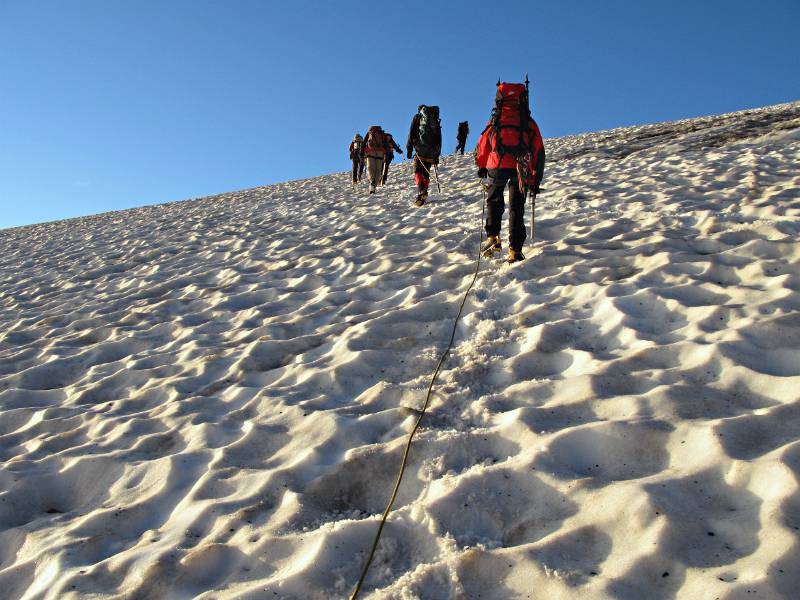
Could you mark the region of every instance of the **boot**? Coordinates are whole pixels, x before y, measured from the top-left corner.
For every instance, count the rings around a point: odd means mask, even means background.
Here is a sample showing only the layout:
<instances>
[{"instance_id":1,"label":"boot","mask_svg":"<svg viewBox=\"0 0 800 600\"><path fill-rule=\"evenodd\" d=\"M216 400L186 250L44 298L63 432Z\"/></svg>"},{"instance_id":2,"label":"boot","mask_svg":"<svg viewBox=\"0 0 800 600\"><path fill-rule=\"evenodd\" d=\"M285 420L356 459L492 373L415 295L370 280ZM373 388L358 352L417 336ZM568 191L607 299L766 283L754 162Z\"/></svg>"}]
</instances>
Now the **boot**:
<instances>
[{"instance_id":1,"label":"boot","mask_svg":"<svg viewBox=\"0 0 800 600\"><path fill-rule=\"evenodd\" d=\"M513 263L521 261L525 258L521 250L510 249L508 258L507 263Z\"/></svg>"},{"instance_id":2,"label":"boot","mask_svg":"<svg viewBox=\"0 0 800 600\"><path fill-rule=\"evenodd\" d=\"M369 194L374 194L376 191L376 187L374 184L370 184L369 190Z\"/></svg>"},{"instance_id":3,"label":"boot","mask_svg":"<svg viewBox=\"0 0 800 600\"><path fill-rule=\"evenodd\" d=\"M428 194L427 190L421 190L418 194L414 204L417 206L422 206L427 198Z\"/></svg>"},{"instance_id":4,"label":"boot","mask_svg":"<svg viewBox=\"0 0 800 600\"><path fill-rule=\"evenodd\" d=\"M487 258L492 256L494 253L498 253L502 251L501 239L499 235L492 236L488 236L487 240L482 248L483 255Z\"/></svg>"}]
</instances>

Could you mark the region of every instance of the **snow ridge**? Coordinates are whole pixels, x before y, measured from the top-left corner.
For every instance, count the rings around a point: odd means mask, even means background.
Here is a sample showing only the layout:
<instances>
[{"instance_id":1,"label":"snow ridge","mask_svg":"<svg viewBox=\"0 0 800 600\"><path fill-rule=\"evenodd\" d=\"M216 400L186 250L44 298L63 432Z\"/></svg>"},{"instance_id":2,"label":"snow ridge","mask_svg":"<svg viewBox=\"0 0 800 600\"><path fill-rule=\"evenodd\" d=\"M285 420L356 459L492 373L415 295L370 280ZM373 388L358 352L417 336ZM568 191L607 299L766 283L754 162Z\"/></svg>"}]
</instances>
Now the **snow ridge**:
<instances>
[{"instance_id":1,"label":"snow ridge","mask_svg":"<svg viewBox=\"0 0 800 600\"><path fill-rule=\"evenodd\" d=\"M346 172L195 200L0 231L0 586L6 599L82 598L325 599L349 595L393 484L405 441L473 270L479 232L481 192L470 157L449 156L441 168L443 191L417 210L408 163L394 165L389 182L375 197L350 189ZM800 102L738 113L547 140L546 192L537 199L536 241L522 264L484 263L410 456L410 465L361 597L372 599L551 598L790 598L800 582L800 340Z\"/></svg>"}]
</instances>

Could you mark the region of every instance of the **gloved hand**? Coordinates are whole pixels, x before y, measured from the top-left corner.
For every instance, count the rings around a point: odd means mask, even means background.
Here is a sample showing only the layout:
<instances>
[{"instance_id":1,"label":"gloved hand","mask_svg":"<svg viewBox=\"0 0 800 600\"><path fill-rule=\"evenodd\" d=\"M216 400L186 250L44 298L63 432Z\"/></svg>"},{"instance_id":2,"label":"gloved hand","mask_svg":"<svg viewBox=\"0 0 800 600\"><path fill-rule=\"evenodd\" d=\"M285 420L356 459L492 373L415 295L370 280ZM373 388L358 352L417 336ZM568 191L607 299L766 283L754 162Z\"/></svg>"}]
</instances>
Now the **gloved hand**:
<instances>
[{"instance_id":1,"label":"gloved hand","mask_svg":"<svg viewBox=\"0 0 800 600\"><path fill-rule=\"evenodd\" d=\"M411 149L408 149L407 152L407 159L409 159L409 161L412 157L412 153Z\"/></svg>"},{"instance_id":2,"label":"gloved hand","mask_svg":"<svg viewBox=\"0 0 800 600\"><path fill-rule=\"evenodd\" d=\"M485 168L479 168L477 174L478 178L481 179L488 177L488 170Z\"/></svg>"}]
</instances>

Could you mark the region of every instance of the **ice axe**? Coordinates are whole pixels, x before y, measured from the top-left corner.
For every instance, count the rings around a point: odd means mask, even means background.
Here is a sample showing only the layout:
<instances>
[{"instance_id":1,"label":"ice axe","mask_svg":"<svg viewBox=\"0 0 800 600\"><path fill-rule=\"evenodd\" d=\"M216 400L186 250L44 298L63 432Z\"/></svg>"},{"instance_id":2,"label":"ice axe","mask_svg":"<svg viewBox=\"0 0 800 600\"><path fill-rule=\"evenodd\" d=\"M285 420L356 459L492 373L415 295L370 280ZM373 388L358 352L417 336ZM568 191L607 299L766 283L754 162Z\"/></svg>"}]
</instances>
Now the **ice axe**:
<instances>
[{"instance_id":1,"label":"ice axe","mask_svg":"<svg viewBox=\"0 0 800 600\"><path fill-rule=\"evenodd\" d=\"M531 201L531 232L530 236L531 240L531 245L535 244L534 243L534 238L535 216L535 201L537 194L545 191L544 188L537 188L536 191L528 189L528 193L530 197Z\"/></svg>"},{"instance_id":2,"label":"ice axe","mask_svg":"<svg viewBox=\"0 0 800 600\"><path fill-rule=\"evenodd\" d=\"M535 205L536 193L530 190L528 191L531 201L531 235L530 233L531 241L531 245L533 246L535 242L534 238L535 216Z\"/></svg>"}]
</instances>

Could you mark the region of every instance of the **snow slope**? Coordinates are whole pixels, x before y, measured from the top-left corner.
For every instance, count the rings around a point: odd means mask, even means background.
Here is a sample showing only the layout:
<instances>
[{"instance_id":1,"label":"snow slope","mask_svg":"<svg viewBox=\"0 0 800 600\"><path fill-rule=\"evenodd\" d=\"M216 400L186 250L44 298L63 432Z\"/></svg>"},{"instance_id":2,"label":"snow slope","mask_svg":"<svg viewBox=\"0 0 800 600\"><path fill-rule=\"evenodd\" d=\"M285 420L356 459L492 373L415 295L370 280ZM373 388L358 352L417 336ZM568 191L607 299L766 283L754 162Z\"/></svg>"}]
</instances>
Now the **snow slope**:
<instances>
[{"instance_id":1,"label":"snow slope","mask_svg":"<svg viewBox=\"0 0 800 600\"><path fill-rule=\"evenodd\" d=\"M345 173L200 199L0 231L0 585L3 599L81 598L326 599L350 595L399 466L402 448L473 271L481 216L481 191L469 156L447 158L441 169L443 192L415 210L408 162L393 166L389 184L373 197L350 191ZM546 192L537 199L536 241L521 264L484 263L410 458L410 466L361 597L374 599L641 598L791 598L800 585L800 102L739 113L547 140Z\"/></svg>"}]
</instances>

